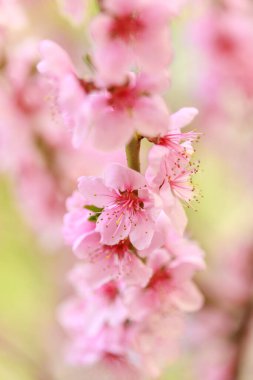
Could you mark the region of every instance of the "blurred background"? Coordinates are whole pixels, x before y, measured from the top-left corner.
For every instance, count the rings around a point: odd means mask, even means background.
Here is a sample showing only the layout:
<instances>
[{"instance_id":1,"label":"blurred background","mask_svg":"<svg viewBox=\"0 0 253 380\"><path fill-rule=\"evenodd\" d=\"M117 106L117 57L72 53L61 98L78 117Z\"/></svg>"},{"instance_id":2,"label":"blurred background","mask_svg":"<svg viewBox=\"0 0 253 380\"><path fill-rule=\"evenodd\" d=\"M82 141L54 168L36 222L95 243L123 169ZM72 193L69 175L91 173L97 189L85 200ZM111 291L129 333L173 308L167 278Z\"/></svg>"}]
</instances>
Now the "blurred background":
<instances>
[{"instance_id":1,"label":"blurred background","mask_svg":"<svg viewBox=\"0 0 253 380\"><path fill-rule=\"evenodd\" d=\"M93 160L97 173L101 173L106 162L104 155L97 156L88 146L82 152L73 150L52 106L52 102L36 71L38 59L38 40L49 38L59 43L70 53L77 65L81 68L83 58L89 49L86 26L95 11L92 0L79 20L70 20L62 10L56 0L0 0L0 259L0 380L36 380L99 379L99 375L87 370L69 368L64 364L62 349L65 337L57 322L56 311L59 304L69 292L66 275L73 258L61 239L61 228L65 199L74 190L78 175L91 174L89 162ZM206 298L204 309L189 318L181 356L175 364L169 368L160 380L251 380L253 371L252 305L253 273L253 149L253 3L249 0L197 0L189 2L181 16L172 21L172 34L174 58L171 70L172 84L167 96L168 104L173 112L182 107L193 106L200 110L193 128L202 133L200 141L196 146L196 160L200 160L200 169L196 181L199 192L199 202L187 211L189 218L187 234L199 242L206 252L207 270L196 279ZM237 365L231 378L231 363L236 361Z\"/></svg>"}]
</instances>

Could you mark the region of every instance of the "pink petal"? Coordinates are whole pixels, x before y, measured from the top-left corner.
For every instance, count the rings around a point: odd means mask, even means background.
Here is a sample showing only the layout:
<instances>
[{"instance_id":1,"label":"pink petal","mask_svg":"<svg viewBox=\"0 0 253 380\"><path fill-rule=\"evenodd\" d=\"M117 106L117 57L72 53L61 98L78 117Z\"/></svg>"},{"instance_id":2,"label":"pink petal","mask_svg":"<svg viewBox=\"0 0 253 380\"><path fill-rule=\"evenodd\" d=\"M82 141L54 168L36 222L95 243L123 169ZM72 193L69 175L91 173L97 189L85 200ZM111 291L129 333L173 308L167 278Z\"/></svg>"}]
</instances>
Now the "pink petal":
<instances>
[{"instance_id":1,"label":"pink petal","mask_svg":"<svg viewBox=\"0 0 253 380\"><path fill-rule=\"evenodd\" d=\"M173 271L175 281L180 282L185 281L191 279L197 270L200 270L205 268L204 264L203 259L188 255L190 256L183 257L179 257L172 262L170 266ZM185 246L185 252L187 252L187 246Z\"/></svg>"},{"instance_id":2,"label":"pink petal","mask_svg":"<svg viewBox=\"0 0 253 380\"><path fill-rule=\"evenodd\" d=\"M145 175L147 181L151 187L152 188L156 190L160 189L160 188L164 181L166 176L166 172L165 167L163 164L164 158L167 153L167 148L158 145L154 145L150 150L149 152L148 159L148 166Z\"/></svg>"},{"instance_id":3,"label":"pink petal","mask_svg":"<svg viewBox=\"0 0 253 380\"><path fill-rule=\"evenodd\" d=\"M135 52L139 66L149 73L158 72L168 67L169 64L172 58L172 49L170 41L169 29L165 26L159 27L155 29L152 24L149 28L136 44L135 48Z\"/></svg>"},{"instance_id":4,"label":"pink petal","mask_svg":"<svg viewBox=\"0 0 253 380\"><path fill-rule=\"evenodd\" d=\"M100 234L96 232L94 230L80 236L78 240L77 239L73 247L73 251L77 257L81 259L85 259L89 261L92 261L93 253L94 255L94 251L98 246L99 248L99 243L101 238ZM93 223L94 225L94 229L95 227L95 223Z\"/></svg>"},{"instance_id":5,"label":"pink petal","mask_svg":"<svg viewBox=\"0 0 253 380\"><path fill-rule=\"evenodd\" d=\"M174 197L174 203L170 205L168 203L164 211L165 211L169 217L171 221L173 226L180 235L183 235L184 232L188 221L186 215L186 214L182 205L178 199Z\"/></svg>"},{"instance_id":6,"label":"pink petal","mask_svg":"<svg viewBox=\"0 0 253 380\"><path fill-rule=\"evenodd\" d=\"M116 111L111 108L107 106L99 108L94 108L91 104L91 108L92 116L90 122L91 127L89 136L91 140L93 145L97 148L101 150L107 151L116 150L124 147L130 140L134 132L133 124L130 117L125 113Z\"/></svg>"},{"instance_id":7,"label":"pink petal","mask_svg":"<svg viewBox=\"0 0 253 380\"><path fill-rule=\"evenodd\" d=\"M54 42L50 40L43 40L40 44L40 53L42 57L41 62L37 66L38 71L43 74L50 76L54 78L61 79L65 75L71 72L75 72L73 65L68 55L59 45Z\"/></svg>"},{"instance_id":8,"label":"pink petal","mask_svg":"<svg viewBox=\"0 0 253 380\"><path fill-rule=\"evenodd\" d=\"M78 180L78 188L80 192L86 200L87 204L92 205L103 208L113 200L113 195L111 191L106 187L102 178L92 177L93 176L89 176L85 177L80 177Z\"/></svg>"},{"instance_id":9,"label":"pink petal","mask_svg":"<svg viewBox=\"0 0 253 380\"><path fill-rule=\"evenodd\" d=\"M141 260L136 257L132 254L131 256L132 258L130 262L125 260L122 264L122 268L123 278L127 285L142 287L145 287L147 284L152 275L152 269L146 265L141 262Z\"/></svg>"},{"instance_id":10,"label":"pink petal","mask_svg":"<svg viewBox=\"0 0 253 380\"><path fill-rule=\"evenodd\" d=\"M105 172L105 185L108 187L120 190L121 191L131 190L135 190L147 187L145 177L138 172L127 167L123 166L119 164L112 164L108 166Z\"/></svg>"},{"instance_id":11,"label":"pink petal","mask_svg":"<svg viewBox=\"0 0 253 380\"><path fill-rule=\"evenodd\" d=\"M131 228L131 224L129 220L130 215L128 211L125 211L124 214L120 211L116 213L114 208L110 210L106 209L101 215L98 220L97 224L96 229L101 235L101 243L108 245L113 245L117 244L120 240L127 238Z\"/></svg>"},{"instance_id":12,"label":"pink petal","mask_svg":"<svg viewBox=\"0 0 253 380\"><path fill-rule=\"evenodd\" d=\"M153 137L166 133L169 120L169 113L166 104L160 96L154 96L150 97L146 96L142 96L138 101L134 109L134 117L137 131L142 135L146 136Z\"/></svg>"},{"instance_id":13,"label":"pink petal","mask_svg":"<svg viewBox=\"0 0 253 380\"><path fill-rule=\"evenodd\" d=\"M143 213L139 212L138 214L133 217L133 227L129 235L131 243L138 249L141 250L146 248L150 245L152 238L154 234L155 223L154 222L148 214L144 212Z\"/></svg>"},{"instance_id":14,"label":"pink petal","mask_svg":"<svg viewBox=\"0 0 253 380\"><path fill-rule=\"evenodd\" d=\"M128 46L124 42L119 39L112 39L110 36L110 32L112 25L113 21L110 16L104 14L96 17L91 26L91 34L95 41L95 46L93 54L93 59L96 67L98 71L98 77L107 84L114 83L121 83L125 79L124 77L128 70L131 58L131 54Z\"/></svg>"},{"instance_id":15,"label":"pink petal","mask_svg":"<svg viewBox=\"0 0 253 380\"><path fill-rule=\"evenodd\" d=\"M196 108L188 107L190 108L183 108L178 111L170 116L170 130L179 130L184 127L190 124L199 112L198 111Z\"/></svg>"},{"instance_id":16,"label":"pink petal","mask_svg":"<svg viewBox=\"0 0 253 380\"><path fill-rule=\"evenodd\" d=\"M170 296L176 306L183 311L188 312L193 312L199 310L202 306L204 301L203 296L198 289L192 282L188 282L188 283L183 284L180 288L174 291L173 292Z\"/></svg>"}]
</instances>

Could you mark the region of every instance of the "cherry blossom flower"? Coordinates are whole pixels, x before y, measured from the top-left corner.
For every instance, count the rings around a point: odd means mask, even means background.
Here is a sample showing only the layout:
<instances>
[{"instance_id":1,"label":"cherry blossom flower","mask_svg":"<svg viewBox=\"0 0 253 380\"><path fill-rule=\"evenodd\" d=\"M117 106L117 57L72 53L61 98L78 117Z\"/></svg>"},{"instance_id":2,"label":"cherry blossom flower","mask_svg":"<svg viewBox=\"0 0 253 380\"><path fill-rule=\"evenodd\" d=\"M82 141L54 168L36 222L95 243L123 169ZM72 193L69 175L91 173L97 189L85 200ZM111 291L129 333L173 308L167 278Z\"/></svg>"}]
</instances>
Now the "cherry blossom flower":
<instances>
[{"instance_id":1,"label":"cherry blossom flower","mask_svg":"<svg viewBox=\"0 0 253 380\"><path fill-rule=\"evenodd\" d=\"M169 34L168 29L168 23L173 11L173 1L171 5L164 0L160 0L155 3L150 0L144 2L139 0L135 1L122 0L120 1L102 1L102 12L95 19L91 27L91 32L94 42L94 61L100 75L105 81L111 83L112 77L115 83L124 80L124 76L131 67L136 65L142 69L154 73L164 68L169 64L171 57L171 51Z\"/></svg>"},{"instance_id":2,"label":"cherry blossom flower","mask_svg":"<svg viewBox=\"0 0 253 380\"><path fill-rule=\"evenodd\" d=\"M170 224L169 218L163 213L159 218L153 240L154 245L151 243L152 250L147 256L146 265L152 269L152 275L144 288L133 288L129 289L126 295L126 301L131 312L132 319L142 319L144 315L149 315L152 309L165 314L172 309L176 309L185 312L195 311L201 307L203 302L203 297L193 282L192 279L197 270L202 270L205 268L204 261L204 256L202 251L197 244L182 237L177 232Z\"/></svg>"},{"instance_id":3,"label":"cherry blossom flower","mask_svg":"<svg viewBox=\"0 0 253 380\"><path fill-rule=\"evenodd\" d=\"M104 179L96 177L81 177L79 180L79 190L86 200L88 204L101 208L96 225L96 231L100 232L101 236L101 243L108 245L113 245L123 240L129 236L130 242L138 249L144 249L149 245L154 232L153 230L157 211L154 206L154 202L147 188L147 183L142 175L135 171L117 164L111 164L105 172Z\"/></svg>"},{"instance_id":4,"label":"cherry blossom flower","mask_svg":"<svg viewBox=\"0 0 253 380\"><path fill-rule=\"evenodd\" d=\"M198 113L197 109L188 107L190 108L183 108L178 111L170 116L169 127L167 133L158 137L154 139L150 139L150 141L158 145L166 147L172 151L176 152L181 158L191 156L194 151L192 146L192 142L196 141L199 137L199 133L193 131L187 132L182 132L181 128L185 127L190 124Z\"/></svg>"},{"instance_id":5,"label":"cherry blossom flower","mask_svg":"<svg viewBox=\"0 0 253 380\"><path fill-rule=\"evenodd\" d=\"M100 243L101 237L99 233L93 233L95 234L85 235L83 239L79 240L79 244L75 247L74 252L78 257L85 260L89 265L83 268L83 272L84 276L90 279L88 283L99 284L105 283L111 280L115 280L122 279L126 285L145 286L152 274L152 270L144 264L142 257L140 257L128 239L122 240L114 245L105 245Z\"/></svg>"},{"instance_id":6,"label":"cherry blossom flower","mask_svg":"<svg viewBox=\"0 0 253 380\"><path fill-rule=\"evenodd\" d=\"M108 87L109 88L91 94L89 98L90 125L89 136L94 146L103 150L110 150L123 147L130 141L135 132L141 135L152 137L156 136L161 133L165 133L167 126L169 115L167 107L164 101L158 93L160 89L160 81L156 83L149 81L145 75L135 75L131 73L125 83L121 85Z\"/></svg>"},{"instance_id":7,"label":"cherry blossom flower","mask_svg":"<svg viewBox=\"0 0 253 380\"><path fill-rule=\"evenodd\" d=\"M145 136L154 137L166 131L169 114L166 104L159 93L164 87L163 78L166 84L168 79L162 74L157 80L152 80L145 74L135 75L130 72L123 84L106 87L103 83L99 85L93 81L89 81L78 78L72 63L66 52L52 41L44 40L40 46L42 59L38 66L39 72L49 78L56 94L56 105L65 123L71 130L73 134L73 143L75 147L79 147L87 137L96 148L104 150L111 150L121 148L127 144L135 132ZM60 71L56 68L60 66Z\"/></svg>"},{"instance_id":8,"label":"cherry blossom flower","mask_svg":"<svg viewBox=\"0 0 253 380\"><path fill-rule=\"evenodd\" d=\"M72 282L79 293L75 298L71 298L63 303L59 311L59 318L62 324L74 332L79 333L86 332L87 336L95 335L104 325L108 325L114 327L121 325L128 317L128 311L121 296L121 290L118 283L110 281L91 292L86 292L89 287L87 282L86 286L78 281L77 275L80 276L80 268L75 267L70 276ZM96 313L98 309L100 313Z\"/></svg>"},{"instance_id":9,"label":"cherry blossom flower","mask_svg":"<svg viewBox=\"0 0 253 380\"><path fill-rule=\"evenodd\" d=\"M164 203L164 207L171 207L175 202L174 195L188 204L196 197L195 192L195 187L192 182L192 176L198 172L198 168L188 164L184 159L177 158L177 155L172 153L162 146L156 146L151 149L149 156L149 165L146 172L146 178L151 187L159 193Z\"/></svg>"},{"instance_id":10,"label":"cherry blossom flower","mask_svg":"<svg viewBox=\"0 0 253 380\"><path fill-rule=\"evenodd\" d=\"M204 77L201 79L200 84L199 94L205 101L207 105L214 104L216 112L220 109L219 99L223 92L226 88L230 90L234 89L238 90L247 97L252 97L253 92L252 83L252 72L250 63L253 55L252 43L253 39L252 24L252 8L250 2L245 2L245 9L242 2L226 1L225 5L216 6L212 8L207 9L205 15L195 25L193 30L194 38L204 56L206 69Z\"/></svg>"}]
</instances>

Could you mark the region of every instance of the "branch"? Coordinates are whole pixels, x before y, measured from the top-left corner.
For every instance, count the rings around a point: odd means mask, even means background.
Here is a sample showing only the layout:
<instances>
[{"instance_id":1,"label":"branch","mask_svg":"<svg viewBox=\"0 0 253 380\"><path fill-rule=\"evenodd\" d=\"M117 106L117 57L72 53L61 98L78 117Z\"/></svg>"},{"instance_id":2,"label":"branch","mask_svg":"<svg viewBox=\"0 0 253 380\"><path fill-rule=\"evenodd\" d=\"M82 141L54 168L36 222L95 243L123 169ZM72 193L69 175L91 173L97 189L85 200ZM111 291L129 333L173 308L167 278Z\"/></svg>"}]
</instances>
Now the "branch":
<instances>
[{"instance_id":1,"label":"branch","mask_svg":"<svg viewBox=\"0 0 253 380\"><path fill-rule=\"evenodd\" d=\"M128 167L139 172L140 172L140 146L142 137L136 134L128 144L126 147L126 152Z\"/></svg>"}]
</instances>

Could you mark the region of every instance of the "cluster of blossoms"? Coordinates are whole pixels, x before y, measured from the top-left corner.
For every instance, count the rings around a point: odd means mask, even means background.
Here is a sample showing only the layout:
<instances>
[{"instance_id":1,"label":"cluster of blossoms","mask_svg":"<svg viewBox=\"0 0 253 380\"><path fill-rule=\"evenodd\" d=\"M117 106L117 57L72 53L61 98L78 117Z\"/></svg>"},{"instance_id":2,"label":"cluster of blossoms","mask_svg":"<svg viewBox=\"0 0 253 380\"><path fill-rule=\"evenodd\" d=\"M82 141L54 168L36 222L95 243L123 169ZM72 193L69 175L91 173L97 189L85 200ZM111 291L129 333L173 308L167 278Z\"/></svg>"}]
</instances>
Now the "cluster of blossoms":
<instances>
[{"instance_id":1,"label":"cluster of blossoms","mask_svg":"<svg viewBox=\"0 0 253 380\"><path fill-rule=\"evenodd\" d=\"M183 132L182 128L191 123L197 114L196 108L183 108L174 114L170 113L162 95L170 83L168 68L172 57L169 23L179 13L184 0L98 0L98 13L90 25L92 44L91 54L86 56L85 75L77 70L65 50L49 39L40 43L40 61L38 65L37 41L28 39L12 49L6 49L7 44L1 44L1 66L0 121L1 169L10 171L25 212L33 226L42 234L56 236L63 213L63 203L73 187L73 181L82 174L78 182L78 189L67 201L68 211L64 219L64 237L78 259L78 263L69 276L76 293L60 308L59 319L69 334L71 341L68 351L68 360L77 365L105 363L135 378L157 377L165 365L175 357L182 338L183 320L186 312L197 310L202 305L202 297L193 281L194 272L204 268L203 253L196 243L185 237L186 217L181 201L189 206L197 197L192 178L199 166L192 162L193 143L200 136L195 131ZM64 14L69 14L75 23L82 22L86 1L59 1ZM150 145L147 170L141 175L139 157L141 141L146 139ZM49 96L56 117L66 125L66 129L53 126L50 110L44 99ZM126 148L128 167L121 154L122 148ZM8 1L3 1L0 5L8 13ZM0 41L7 36L8 25L6 25ZM105 166L104 175L99 177L89 175L100 175ZM108 161L118 161L108 165Z\"/></svg>"},{"instance_id":2,"label":"cluster of blossoms","mask_svg":"<svg viewBox=\"0 0 253 380\"><path fill-rule=\"evenodd\" d=\"M78 189L67 201L68 210L64 220L64 237L80 261L68 276L76 292L60 309L60 321L69 333L71 343L67 350L69 362L79 365L104 363L138 378L157 377L165 365L175 357L182 335L183 319L185 312L197 310L202 304L202 297L192 280L196 271L204 267L203 254L198 245L183 236L187 220L180 200L188 205L197 197L191 177L199 168L190 161L194 150L191 144L199 137L196 132L182 132L182 128L191 123L198 111L193 108L184 108L174 114L170 114L162 94L169 84L168 66L172 55L168 24L179 11L179 1L168 2L164 0L155 1L103 0L98 2L99 12L91 24L92 51L86 60L89 64L90 74L84 77L78 73L67 53L59 45L49 40L42 41L40 46L41 60L37 67L50 84L55 106L72 135L72 144L80 150L86 141L96 148L106 151L118 150L126 147L128 167L114 162L106 168L103 177L83 176L78 179ZM139 152L141 141L144 137L153 145L149 151L147 171L140 174Z\"/></svg>"},{"instance_id":3,"label":"cluster of blossoms","mask_svg":"<svg viewBox=\"0 0 253 380\"><path fill-rule=\"evenodd\" d=\"M25 29L29 27L29 22L25 7L21 7L22 2L2 1L0 5L0 126L0 171L8 174L15 195L23 215L28 223L38 235L40 241L50 250L63 246L62 237L62 220L65 210L65 200L72 190L78 176L82 174L99 174L110 160L116 159L123 161L118 153L105 154L96 151L86 144L79 150L74 149L69 138L69 134L61 126L61 122L51 104L45 100L50 97L48 85L36 70L36 66L39 60L39 37L29 35L20 41L16 38L16 31L14 27L19 29L21 34L25 34ZM86 161L85 155L89 155L92 161L92 165ZM12 16L13 23L9 22ZM38 218L33 217L38 214Z\"/></svg>"}]
</instances>

